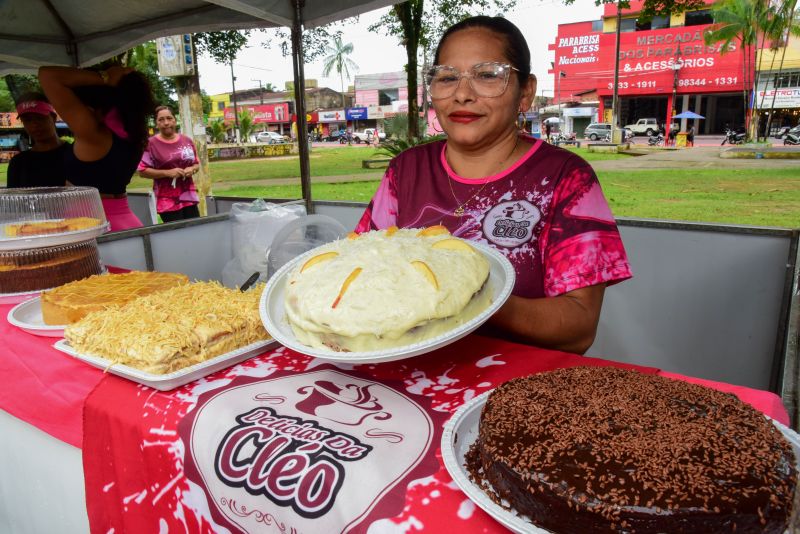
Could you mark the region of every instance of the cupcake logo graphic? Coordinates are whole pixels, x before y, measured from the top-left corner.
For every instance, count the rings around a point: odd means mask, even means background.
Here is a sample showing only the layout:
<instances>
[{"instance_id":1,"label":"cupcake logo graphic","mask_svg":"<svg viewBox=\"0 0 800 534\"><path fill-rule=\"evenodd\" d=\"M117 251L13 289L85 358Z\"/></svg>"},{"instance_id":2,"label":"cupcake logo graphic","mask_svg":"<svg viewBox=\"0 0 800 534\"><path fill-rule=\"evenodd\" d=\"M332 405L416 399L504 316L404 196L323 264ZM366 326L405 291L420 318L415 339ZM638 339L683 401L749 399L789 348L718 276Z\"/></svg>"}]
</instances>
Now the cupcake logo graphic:
<instances>
[{"instance_id":1,"label":"cupcake logo graphic","mask_svg":"<svg viewBox=\"0 0 800 534\"><path fill-rule=\"evenodd\" d=\"M541 213L538 208L526 200L511 200L497 205L488 211L483 221L483 232L487 240L500 246L508 248L515 248L531 240L533 229L541 218Z\"/></svg>"}]
</instances>

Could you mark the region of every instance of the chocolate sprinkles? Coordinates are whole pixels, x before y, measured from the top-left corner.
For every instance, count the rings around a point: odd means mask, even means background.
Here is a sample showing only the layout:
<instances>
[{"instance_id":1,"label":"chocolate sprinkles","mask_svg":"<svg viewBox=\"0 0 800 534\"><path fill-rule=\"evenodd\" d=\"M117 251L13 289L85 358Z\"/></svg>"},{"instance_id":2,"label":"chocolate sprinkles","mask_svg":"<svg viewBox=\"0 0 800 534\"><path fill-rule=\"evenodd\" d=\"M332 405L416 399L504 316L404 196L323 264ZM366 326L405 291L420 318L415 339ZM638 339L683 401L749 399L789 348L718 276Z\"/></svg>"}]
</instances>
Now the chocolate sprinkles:
<instances>
[{"instance_id":1,"label":"chocolate sprinkles","mask_svg":"<svg viewBox=\"0 0 800 534\"><path fill-rule=\"evenodd\" d=\"M760 413L734 396L705 387L613 367L574 367L515 379L501 385L489 396L481 416L478 439L467 456L467 467L473 479L493 489L487 493L498 502L501 498L538 525L560 533L623 532L785 532L790 516L797 476L793 451L778 429Z\"/></svg>"}]
</instances>

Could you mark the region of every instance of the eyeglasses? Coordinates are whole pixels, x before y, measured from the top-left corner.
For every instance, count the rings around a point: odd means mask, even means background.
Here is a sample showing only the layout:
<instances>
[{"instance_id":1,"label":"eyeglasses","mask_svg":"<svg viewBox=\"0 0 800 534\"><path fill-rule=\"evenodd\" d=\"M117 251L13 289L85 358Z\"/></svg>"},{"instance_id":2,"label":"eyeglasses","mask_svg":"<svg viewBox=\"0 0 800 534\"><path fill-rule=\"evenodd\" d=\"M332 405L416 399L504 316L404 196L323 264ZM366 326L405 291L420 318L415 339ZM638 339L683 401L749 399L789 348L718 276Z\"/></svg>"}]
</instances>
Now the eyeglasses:
<instances>
[{"instance_id":1,"label":"eyeglasses","mask_svg":"<svg viewBox=\"0 0 800 534\"><path fill-rule=\"evenodd\" d=\"M478 63L466 72L461 72L456 68L445 65L434 65L426 73L425 80L429 93L432 99L448 98L454 94L459 86L462 78L466 77L472 90L479 96L488 98L497 97L503 94L507 87L510 75L512 70L519 72L516 68L508 64L496 62Z\"/></svg>"}]
</instances>

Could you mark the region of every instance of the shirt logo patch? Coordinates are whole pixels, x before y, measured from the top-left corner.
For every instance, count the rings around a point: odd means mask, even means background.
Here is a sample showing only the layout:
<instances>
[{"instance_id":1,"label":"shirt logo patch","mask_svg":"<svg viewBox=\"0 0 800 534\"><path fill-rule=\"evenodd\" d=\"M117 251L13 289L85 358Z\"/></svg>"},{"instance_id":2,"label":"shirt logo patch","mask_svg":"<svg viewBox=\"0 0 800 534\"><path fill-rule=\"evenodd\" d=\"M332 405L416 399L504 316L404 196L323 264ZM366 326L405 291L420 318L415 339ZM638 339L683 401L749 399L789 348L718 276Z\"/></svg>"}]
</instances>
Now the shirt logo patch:
<instances>
[{"instance_id":1,"label":"shirt logo patch","mask_svg":"<svg viewBox=\"0 0 800 534\"><path fill-rule=\"evenodd\" d=\"M181 149L181 158L185 161L194 161L194 153L190 146L182 146Z\"/></svg>"},{"instance_id":2,"label":"shirt logo patch","mask_svg":"<svg viewBox=\"0 0 800 534\"><path fill-rule=\"evenodd\" d=\"M483 231L486 239L497 245L508 248L513 248L521 245L531 240L534 228L541 218L541 214L538 208L526 200L511 200L497 205L489 210L483 220Z\"/></svg>"}]
</instances>

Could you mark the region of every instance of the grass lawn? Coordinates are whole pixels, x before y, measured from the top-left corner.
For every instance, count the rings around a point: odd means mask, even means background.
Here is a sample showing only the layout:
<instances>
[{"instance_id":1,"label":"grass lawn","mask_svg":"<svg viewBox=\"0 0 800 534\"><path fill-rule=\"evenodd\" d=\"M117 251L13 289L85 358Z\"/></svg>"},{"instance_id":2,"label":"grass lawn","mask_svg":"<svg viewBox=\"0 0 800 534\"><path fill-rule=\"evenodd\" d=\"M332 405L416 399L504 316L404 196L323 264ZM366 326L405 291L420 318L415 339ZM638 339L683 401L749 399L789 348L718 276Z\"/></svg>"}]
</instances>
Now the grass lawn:
<instances>
[{"instance_id":1,"label":"grass lawn","mask_svg":"<svg viewBox=\"0 0 800 534\"><path fill-rule=\"evenodd\" d=\"M695 169L610 171L600 170L598 175L614 214L620 217L644 218L796 228L800 227L800 169L723 169ZM298 157L211 162L214 195L271 198L301 198L300 185L267 185L270 179L299 177ZM377 178L373 181L312 185L312 195L315 199L367 202L375 192L382 169L361 169L361 160L375 157L375 148L347 146L334 148L315 148L311 156L311 176L333 176L371 174ZM589 153L586 149L569 148L590 162L631 157L626 155ZM135 177L131 189L147 189L151 182ZM0 184L5 184L7 164L0 164Z\"/></svg>"}]
</instances>

